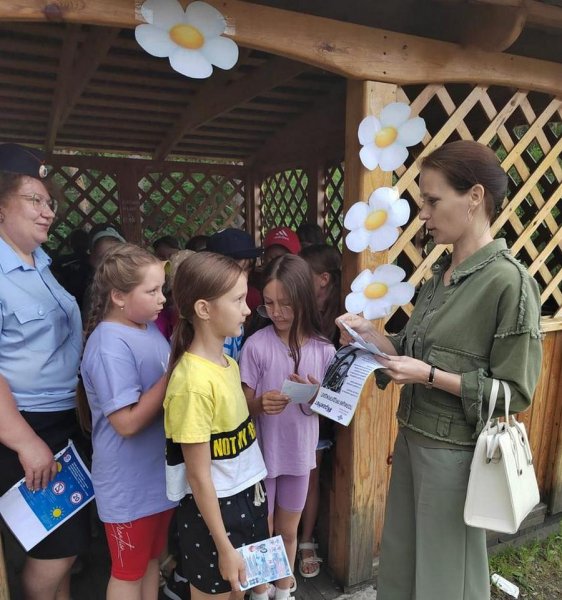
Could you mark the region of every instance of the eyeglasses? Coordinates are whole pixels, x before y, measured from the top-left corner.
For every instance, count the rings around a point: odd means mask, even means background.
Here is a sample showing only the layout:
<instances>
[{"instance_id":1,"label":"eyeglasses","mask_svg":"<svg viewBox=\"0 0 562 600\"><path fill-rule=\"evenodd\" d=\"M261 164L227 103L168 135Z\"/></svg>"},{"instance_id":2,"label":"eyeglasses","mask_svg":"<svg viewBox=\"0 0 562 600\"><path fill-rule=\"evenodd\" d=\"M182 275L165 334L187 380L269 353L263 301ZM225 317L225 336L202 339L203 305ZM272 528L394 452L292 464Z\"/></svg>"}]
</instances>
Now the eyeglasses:
<instances>
[{"instance_id":1,"label":"eyeglasses","mask_svg":"<svg viewBox=\"0 0 562 600\"><path fill-rule=\"evenodd\" d=\"M287 305L279 305L276 309L273 304L264 304L257 307L256 311L261 317L265 318L270 319L272 314L278 313L284 318L290 318L293 314L293 310L291 306Z\"/></svg>"},{"instance_id":2,"label":"eyeglasses","mask_svg":"<svg viewBox=\"0 0 562 600\"><path fill-rule=\"evenodd\" d=\"M58 203L56 199L52 197L43 198L36 194L30 195L19 195L23 198L29 202L31 202L34 210L40 213L44 208L48 208L54 213L56 213L58 207Z\"/></svg>"}]
</instances>

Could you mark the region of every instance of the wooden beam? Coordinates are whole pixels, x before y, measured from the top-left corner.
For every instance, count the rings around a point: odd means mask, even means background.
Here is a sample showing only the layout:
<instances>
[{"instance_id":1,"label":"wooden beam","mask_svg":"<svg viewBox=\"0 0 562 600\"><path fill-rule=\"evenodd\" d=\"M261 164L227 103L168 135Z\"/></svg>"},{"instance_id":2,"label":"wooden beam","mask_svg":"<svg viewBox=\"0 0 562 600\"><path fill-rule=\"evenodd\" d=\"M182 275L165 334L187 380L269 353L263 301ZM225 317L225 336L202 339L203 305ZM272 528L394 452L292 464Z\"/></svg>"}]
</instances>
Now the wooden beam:
<instances>
[{"instance_id":1,"label":"wooden beam","mask_svg":"<svg viewBox=\"0 0 562 600\"><path fill-rule=\"evenodd\" d=\"M61 50L59 67L57 73L57 79L51 107L50 115L48 121L48 127L45 145L45 151L50 152L53 150L56 140L61 119L67 96L70 92L71 83L73 83L73 72L74 60L81 30L81 26L76 24L68 24L66 33Z\"/></svg>"},{"instance_id":2,"label":"wooden beam","mask_svg":"<svg viewBox=\"0 0 562 600\"><path fill-rule=\"evenodd\" d=\"M500 8L517 8L524 4L526 16L526 26L544 29L562 29L562 7L550 4L543 1L533 0L435 0L443 4L448 4L457 8L461 5L469 4L472 6L494 6Z\"/></svg>"},{"instance_id":3,"label":"wooden beam","mask_svg":"<svg viewBox=\"0 0 562 600\"><path fill-rule=\"evenodd\" d=\"M457 17L462 23L463 31L462 42L466 45L493 52L502 52L512 46L524 29L527 15L526 9L521 0L520 6L490 5L468 5Z\"/></svg>"},{"instance_id":4,"label":"wooden beam","mask_svg":"<svg viewBox=\"0 0 562 600\"><path fill-rule=\"evenodd\" d=\"M557 30L562 29L562 7L551 5L541 1L533 0L526 0L527 18L527 25L543 29L552 29Z\"/></svg>"},{"instance_id":5,"label":"wooden beam","mask_svg":"<svg viewBox=\"0 0 562 600\"><path fill-rule=\"evenodd\" d=\"M154 156L156 160L163 160L181 139L198 127L238 105L249 101L259 94L269 90L295 77L306 69L305 65L284 59L279 57L275 57L262 67L227 86L221 81L211 84L204 89L200 93L186 109L157 149Z\"/></svg>"},{"instance_id":6,"label":"wooden beam","mask_svg":"<svg viewBox=\"0 0 562 600\"><path fill-rule=\"evenodd\" d=\"M75 105L81 96L86 86L98 68L100 63L106 55L113 41L119 33L119 29L114 28L99 30L93 30L84 41L81 50L79 59L76 63L72 76L72 82L60 120L61 126L66 121Z\"/></svg>"},{"instance_id":7,"label":"wooden beam","mask_svg":"<svg viewBox=\"0 0 562 600\"><path fill-rule=\"evenodd\" d=\"M246 167L238 165L227 165L192 162L183 162L171 161L155 163L153 160L136 158L114 157L93 156L58 154L52 154L47 157L47 163L56 166L67 166L85 169L92 168L104 170L110 173L115 173L120 170L139 169L143 172L155 173L173 171L220 174L227 176L236 175L243 179L247 171Z\"/></svg>"},{"instance_id":8,"label":"wooden beam","mask_svg":"<svg viewBox=\"0 0 562 600\"><path fill-rule=\"evenodd\" d=\"M527 15L527 11L523 0L433 0L438 6L434 6L434 10L439 8L440 12L435 21L439 28L447 28L455 32L453 37L465 45L493 52L502 52L511 46L517 39L525 27ZM439 31L432 28L434 32Z\"/></svg>"},{"instance_id":9,"label":"wooden beam","mask_svg":"<svg viewBox=\"0 0 562 600\"><path fill-rule=\"evenodd\" d=\"M242 46L261 50L308 64L351 78L400 84L460 82L510 86L562 95L562 66L557 63L464 47L458 44L433 40L255 4L238 0L208 0L225 16L228 25L227 33ZM9 3L0 3L0 21L43 21L49 18L46 13L55 10L60 19L69 22L131 28L142 22L139 10L135 13L132 0L98 0L94 2L68 2L63 7L48 0L15 0Z\"/></svg>"},{"instance_id":10,"label":"wooden beam","mask_svg":"<svg viewBox=\"0 0 562 600\"><path fill-rule=\"evenodd\" d=\"M347 587L373 579L373 563L381 536L389 469L387 462L389 435L394 417L394 404L388 401L389 392L382 392L374 385L372 376L366 384L350 427L339 429L335 449L333 491L330 506L330 542L329 563L338 580ZM344 211L361 198L366 200L376 187L392 185L392 173L384 173L379 170L368 172L359 161L360 146L357 135L358 126L363 117L369 114L378 114L385 105L396 100L397 86L380 83L349 81L346 110L345 187ZM351 253L344 246L342 293L346 294L354 277L365 268L373 268L387 262L387 252L372 253L368 251L358 254ZM378 320L377 326L382 328L382 321Z\"/></svg>"}]
</instances>

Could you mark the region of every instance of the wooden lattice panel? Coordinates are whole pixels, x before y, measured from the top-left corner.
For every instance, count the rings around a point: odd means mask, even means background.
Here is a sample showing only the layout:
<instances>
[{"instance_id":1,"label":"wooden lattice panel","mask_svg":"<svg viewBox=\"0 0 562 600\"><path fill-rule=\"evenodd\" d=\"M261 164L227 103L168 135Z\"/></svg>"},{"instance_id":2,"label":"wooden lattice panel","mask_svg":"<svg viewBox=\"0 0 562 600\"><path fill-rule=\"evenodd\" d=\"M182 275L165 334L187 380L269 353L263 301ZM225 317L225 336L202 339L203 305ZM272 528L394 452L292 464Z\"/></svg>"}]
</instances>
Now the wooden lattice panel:
<instances>
[{"instance_id":1,"label":"wooden lattice panel","mask_svg":"<svg viewBox=\"0 0 562 600\"><path fill-rule=\"evenodd\" d=\"M510 177L510 193L492 228L493 234L505 237L514 254L526 265L539 282L544 314L560 316L562 304L562 159L562 100L542 94L494 87L459 85L429 85L423 88L417 87L399 89L399 100L411 103L413 113L425 118L428 130L417 155L411 155L406 163L396 171L396 184L402 196L410 201L413 216L389 252L389 261L396 261L405 268L412 283L418 284L428 276L431 265L447 248L443 246L430 247L422 244L422 224L417 217L420 198L417 179L419 174L419 159L444 143L460 139L473 139L490 146L497 154ZM412 309L411 305L404 309L409 315Z\"/></svg>"},{"instance_id":2,"label":"wooden lattice panel","mask_svg":"<svg viewBox=\"0 0 562 600\"><path fill-rule=\"evenodd\" d=\"M278 172L268 177L261 183L259 203L261 211L261 221L260 230L262 238L271 227L286 226L296 229L306 219L308 207L308 177L305 171L301 169L295 169Z\"/></svg>"},{"instance_id":3,"label":"wooden lattice panel","mask_svg":"<svg viewBox=\"0 0 562 600\"><path fill-rule=\"evenodd\" d=\"M328 243L342 250L343 230L343 222L344 176L344 163L326 168L324 186L324 198L323 227L326 237Z\"/></svg>"},{"instance_id":4,"label":"wooden lattice panel","mask_svg":"<svg viewBox=\"0 0 562 600\"><path fill-rule=\"evenodd\" d=\"M50 176L61 191L62 201L58 209L54 226L51 230L47 247L52 251L56 251L64 245L71 231L79 228L88 231L96 224L108 222L119 225L120 219L118 200L118 187L115 173L94 169L84 169L75 167L61 166L55 168L51 171Z\"/></svg>"},{"instance_id":5,"label":"wooden lattice panel","mask_svg":"<svg viewBox=\"0 0 562 600\"><path fill-rule=\"evenodd\" d=\"M184 241L196 234L211 234L223 228L229 227L244 228L245 220L244 181L238 177L196 171L188 172L170 170L165 172L148 172L139 180L139 191L141 203L143 237L147 244L164 235L172 235Z\"/></svg>"}]
</instances>

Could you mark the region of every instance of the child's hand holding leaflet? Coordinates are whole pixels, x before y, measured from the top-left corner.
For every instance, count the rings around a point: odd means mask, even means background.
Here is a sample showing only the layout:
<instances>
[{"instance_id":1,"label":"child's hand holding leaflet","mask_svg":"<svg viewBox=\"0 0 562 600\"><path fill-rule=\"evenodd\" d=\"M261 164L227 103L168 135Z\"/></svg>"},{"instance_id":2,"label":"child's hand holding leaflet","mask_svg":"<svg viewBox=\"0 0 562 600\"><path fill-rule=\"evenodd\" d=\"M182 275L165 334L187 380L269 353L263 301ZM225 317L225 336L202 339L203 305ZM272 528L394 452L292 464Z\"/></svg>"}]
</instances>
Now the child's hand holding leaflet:
<instances>
[{"instance_id":1,"label":"child's hand holding leaflet","mask_svg":"<svg viewBox=\"0 0 562 600\"><path fill-rule=\"evenodd\" d=\"M292 403L305 404L309 404L315 397L320 386L314 383L307 383L303 381L295 381L286 379L283 384L281 391L281 393L289 397Z\"/></svg>"}]
</instances>

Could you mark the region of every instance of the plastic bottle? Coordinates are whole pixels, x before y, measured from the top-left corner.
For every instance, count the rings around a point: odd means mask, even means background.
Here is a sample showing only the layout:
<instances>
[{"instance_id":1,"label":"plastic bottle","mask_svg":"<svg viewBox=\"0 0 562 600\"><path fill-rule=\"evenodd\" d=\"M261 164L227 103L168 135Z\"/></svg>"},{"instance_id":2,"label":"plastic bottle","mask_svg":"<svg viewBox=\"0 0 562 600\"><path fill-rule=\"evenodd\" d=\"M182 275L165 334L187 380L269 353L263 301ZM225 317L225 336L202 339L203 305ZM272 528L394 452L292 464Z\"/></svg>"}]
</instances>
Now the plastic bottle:
<instances>
[{"instance_id":1,"label":"plastic bottle","mask_svg":"<svg viewBox=\"0 0 562 600\"><path fill-rule=\"evenodd\" d=\"M497 574L493 574L491 577L492 584L513 597L518 599L520 590L519 590L518 586Z\"/></svg>"}]
</instances>

